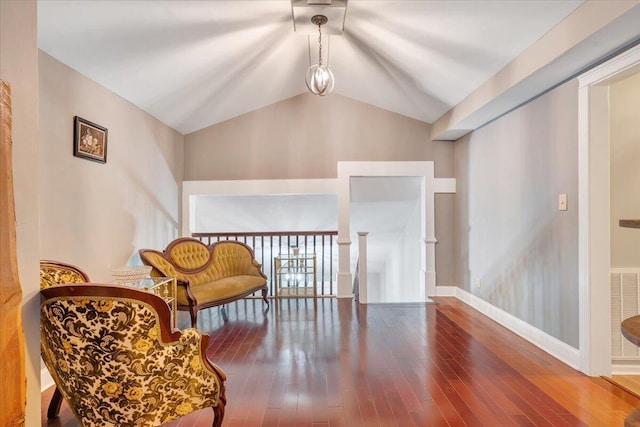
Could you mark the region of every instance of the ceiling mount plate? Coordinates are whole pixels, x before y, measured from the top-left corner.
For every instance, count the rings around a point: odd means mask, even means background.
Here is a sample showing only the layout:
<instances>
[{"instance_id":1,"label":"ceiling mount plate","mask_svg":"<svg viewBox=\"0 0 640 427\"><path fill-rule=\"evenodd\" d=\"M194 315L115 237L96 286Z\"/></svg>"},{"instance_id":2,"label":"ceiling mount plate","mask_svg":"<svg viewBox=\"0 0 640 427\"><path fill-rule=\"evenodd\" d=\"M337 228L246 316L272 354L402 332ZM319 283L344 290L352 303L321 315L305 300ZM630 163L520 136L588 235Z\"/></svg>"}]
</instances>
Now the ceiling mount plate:
<instances>
[{"instance_id":1,"label":"ceiling mount plate","mask_svg":"<svg viewBox=\"0 0 640 427\"><path fill-rule=\"evenodd\" d=\"M323 35L342 35L344 28L347 6L347 0L332 0L330 4L322 3L310 3L306 0L291 0L292 15L295 32L301 34L310 34L315 35L318 31L318 24L311 21L317 16L323 16L328 20L323 25L322 29Z\"/></svg>"},{"instance_id":2,"label":"ceiling mount plate","mask_svg":"<svg viewBox=\"0 0 640 427\"><path fill-rule=\"evenodd\" d=\"M328 22L328 18L324 15L315 15L311 18L311 22L315 25L319 25L320 26L325 24Z\"/></svg>"}]
</instances>

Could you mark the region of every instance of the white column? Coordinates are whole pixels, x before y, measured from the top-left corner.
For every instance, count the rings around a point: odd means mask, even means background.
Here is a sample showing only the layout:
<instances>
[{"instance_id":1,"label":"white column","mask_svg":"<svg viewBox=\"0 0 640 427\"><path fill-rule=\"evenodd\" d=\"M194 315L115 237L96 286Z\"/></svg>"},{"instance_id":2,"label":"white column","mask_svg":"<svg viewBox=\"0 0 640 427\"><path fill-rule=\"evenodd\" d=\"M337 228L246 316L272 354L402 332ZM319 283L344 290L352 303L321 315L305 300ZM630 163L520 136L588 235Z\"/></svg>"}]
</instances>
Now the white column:
<instances>
[{"instance_id":1,"label":"white column","mask_svg":"<svg viewBox=\"0 0 640 427\"><path fill-rule=\"evenodd\" d=\"M426 237L423 242L425 248L423 248L426 260L426 267L424 271L424 289L426 298L433 296L436 296L436 282L435 259L435 246L437 242L436 236Z\"/></svg>"},{"instance_id":2,"label":"white column","mask_svg":"<svg viewBox=\"0 0 640 427\"><path fill-rule=\"evenodd\" d=\"M424 261L424 297L425 299L436 294L436 281L435 246L437 242L435 234L435 206L436 180L434 176L434 164L430 163L425 169L424 186L424 196L423 200L424 206L424 245L423 249Z\"/></svg>"},{"instance_id":3,"label":"white column","mask_svg":"<svg viewBox=\"0 0 640 427\"><path fill-rule=\"evenodd\" d=\"M368 275L367 256L367 238L368 232L357 232L358 236L359 264L359 290L358 288L359 296L359 303L365 304L368 302L367 295L367 279Z\"/></svg>"},{"instance_id":4,"label":"white column","mask_svg":"<svg viewBox=\"0 0 640 427\"><path fill-rule=\"evenodd\" d=\"M351 271L350 241L350 174L344 172L343 167L339 162L338 167L338 182L337 186L338 194L338 248L339 256L338 260L337 295L338 298L352 298L353 278Z\"/></svg>"},{"instance_id":5,"label":"white column","mask_svg":"<svg viewBox=\"0 0 640 427\"><path fill-rule=\"evenodd\" d=\"M338 262L338 266L339 270L337 280L338 284L337 289L337 298L349 298L353 297L352 288L352 274L350 270L350 251L351 239L343 239L339 238L337 242L339 255Z\"/></svg>"}]
</instances>

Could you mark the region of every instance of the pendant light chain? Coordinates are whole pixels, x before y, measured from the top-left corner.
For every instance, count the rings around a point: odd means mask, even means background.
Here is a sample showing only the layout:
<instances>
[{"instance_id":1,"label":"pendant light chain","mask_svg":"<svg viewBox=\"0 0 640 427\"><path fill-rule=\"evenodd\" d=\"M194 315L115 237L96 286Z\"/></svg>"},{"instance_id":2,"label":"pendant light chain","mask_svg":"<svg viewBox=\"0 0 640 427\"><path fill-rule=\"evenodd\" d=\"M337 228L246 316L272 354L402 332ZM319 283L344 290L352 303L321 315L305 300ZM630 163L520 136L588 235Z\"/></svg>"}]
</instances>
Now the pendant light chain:
<instances>
[{"instance_id":1,"label":"pendant light chain","mask_svg":"<svg viewBox=\"0 0 640 427\"><path fill-rule=\"evenodd\" d=\"M322 57L322 39L321 24L318 24L319 36L318 40L319 42L319 65L323 66Z\"/></svg>"}]
</instances>

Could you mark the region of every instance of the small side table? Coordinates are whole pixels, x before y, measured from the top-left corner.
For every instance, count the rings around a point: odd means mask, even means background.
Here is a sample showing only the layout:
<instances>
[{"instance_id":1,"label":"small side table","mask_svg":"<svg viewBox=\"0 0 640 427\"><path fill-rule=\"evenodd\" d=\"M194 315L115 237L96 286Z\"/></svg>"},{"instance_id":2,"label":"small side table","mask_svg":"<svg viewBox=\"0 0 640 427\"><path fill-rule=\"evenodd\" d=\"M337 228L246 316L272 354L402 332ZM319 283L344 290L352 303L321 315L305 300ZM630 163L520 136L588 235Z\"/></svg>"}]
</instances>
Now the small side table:
<instances>
[{"instance_id":1,"label":"small side table","mask_svg":"<svg viewBox=\"0 0 640 427\"><path fill-rule=\"evenodd\" d=\"M626 319L622 323L621 330L624 337L634 344L640 346L640 314ZM625 418L624 427L640 427L640 407L630 412Z\"/></svg>"},{"instance_id":2,"label":"small side table","mask_svg":"<svg viewBox=\"0 0 640 427\"><path fill-rule=\"evenodd\" d=\"M623 336L628 340L634 344L640 347L640 315L636 315L628 318L623 321L621 325L621 331Z\"/></svg>"},{"instance_id":3,"label":"small side table","mask_svg":"<svg viewBox=\"0 0 640 427\"><path fill-rule=\"evenodd\" d=\"M129 286L153 293L159 296L170 306L172 314L172 328L177 328L177 300L176 296L177 292L177 280L173 277L149 277L127 282L118 281L119 285Z\"/></svg>"},{"instance_id":4,"label":"small side table","mask_svg":"<svg viewBox=\"0 0 640 427\"><path fill-rule=\"evenodd\" d=\"M276 297L276 301L280 298L314 298L314 303L317 298L316 254L300 254L298 255L285 256L279 255L274 258L274 262Z\"/></svg>"},{"instance_id":5,"label":"small side table","mask_svg":"<svg viewBox=\"0 0 640 427\"><path fill-rule=\"evenodd\" d=\"M636 427L640 426L640 408L636 408L636 409L629 413L625 419L624 427Z\"/></svg>"},{"instance_id":6,"label":"small side table","mask_svg":"<svg viewBox=\"0 0 640 427\"><path fill-rule=\"evenodd\" d=\"M620 219L619 221L619 225L620 227L631 228L640 228L640 219Z\"/></svg>"},{"instance_id":7,"label":"small side table","mask_svg":"<svg viewBox=\"0 0 640 427\"><path fill-rule=\"evenodd\" d=\"M621 325L621 332L624 337L635 345L640 346L640 315L636 315L624 320ZM640 427L640 408L637 408L629 413L625 419L625 427ZM619 227L632 228L640 228L640 219L619 219Z\"/></svg>"}]
</instances>

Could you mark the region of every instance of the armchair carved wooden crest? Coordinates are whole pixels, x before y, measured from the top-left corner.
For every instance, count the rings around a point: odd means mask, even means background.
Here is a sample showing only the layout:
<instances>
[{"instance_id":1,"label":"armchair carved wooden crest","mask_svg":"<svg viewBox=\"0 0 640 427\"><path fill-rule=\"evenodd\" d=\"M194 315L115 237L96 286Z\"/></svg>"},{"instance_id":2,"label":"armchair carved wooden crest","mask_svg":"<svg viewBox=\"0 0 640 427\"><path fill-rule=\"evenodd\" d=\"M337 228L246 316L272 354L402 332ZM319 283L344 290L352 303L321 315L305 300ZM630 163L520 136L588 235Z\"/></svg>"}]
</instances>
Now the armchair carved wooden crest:
<instances>
[{"instance_id":1,"label":"armchair carved wooden crest","mask_svg":"<svg viewBox=\"0 0 640 427\"><path fill-rule=\"evenodd\" d=\"M222 370L208 360L205 353L209 337L192 328L180 331L170 329L170 312L166 303L158 296L141 290L113 285L90 284L53 286L41 290L41 345L42 357L58 388L72 410L80 425L86 427L101 426L157 426L197 410L211 407L214 413L213 427L220 426L224 415L226 377Z\"/></svg>"}]
</instances>

